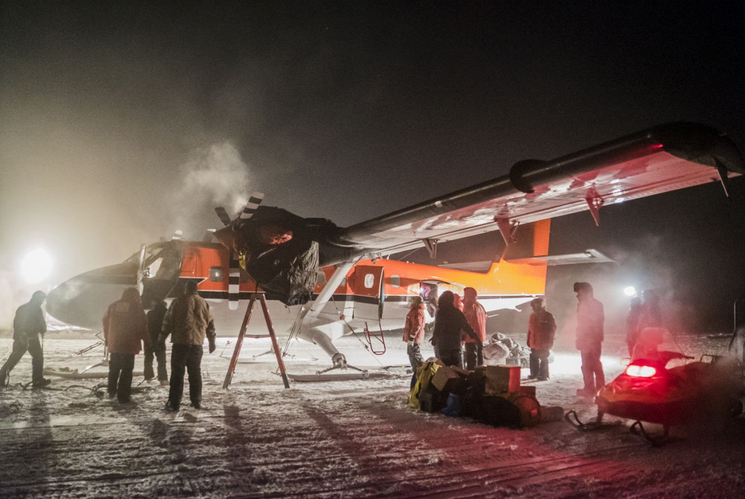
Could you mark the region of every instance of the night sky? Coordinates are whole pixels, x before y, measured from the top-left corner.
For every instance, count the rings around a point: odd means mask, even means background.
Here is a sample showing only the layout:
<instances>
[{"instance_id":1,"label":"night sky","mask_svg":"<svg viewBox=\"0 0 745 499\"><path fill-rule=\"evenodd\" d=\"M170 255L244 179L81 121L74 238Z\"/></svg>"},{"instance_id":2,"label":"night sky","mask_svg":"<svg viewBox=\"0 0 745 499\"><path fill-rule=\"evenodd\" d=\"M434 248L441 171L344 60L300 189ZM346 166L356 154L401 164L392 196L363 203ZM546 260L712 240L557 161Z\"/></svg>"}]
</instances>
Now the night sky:
<instances>
[{"instance_id":1,"label":"night sky","mask_svg":"<svg viewBox=\"0 0 745 499\"><path fill-rule=\"evenodd\" d=\"M254 188L266 193L265 204L347 225L507 173L512 164L526 158L550 159L660 123L682 120L701 122L725 131L745 150L745 18L735 2L458 2L216 2L184 5L168 2L42 2L0 0L0 299L4 313L28 297L14 274L19 261L30 248L45 247L56 260L50 285L88 269L120 261L136 251L141 243L169 237L177 227L195 239L219 224L212 208L218 204L234 210ZM738 179L729 202L716 184L601 210L601 228L596 228L587 212L554 221L551 252L564 253L596 248L617 259L619 266L589 269L585 266L553 271L547 297L561 309L570 309L573 279L605 279L598 292L608 300L621 280L662 290L679 329L729 329L732 299L744 294L745 184ZM500 241L496 233L441 254L448 261L489 258Z\"/></svg>"}]
</instances>

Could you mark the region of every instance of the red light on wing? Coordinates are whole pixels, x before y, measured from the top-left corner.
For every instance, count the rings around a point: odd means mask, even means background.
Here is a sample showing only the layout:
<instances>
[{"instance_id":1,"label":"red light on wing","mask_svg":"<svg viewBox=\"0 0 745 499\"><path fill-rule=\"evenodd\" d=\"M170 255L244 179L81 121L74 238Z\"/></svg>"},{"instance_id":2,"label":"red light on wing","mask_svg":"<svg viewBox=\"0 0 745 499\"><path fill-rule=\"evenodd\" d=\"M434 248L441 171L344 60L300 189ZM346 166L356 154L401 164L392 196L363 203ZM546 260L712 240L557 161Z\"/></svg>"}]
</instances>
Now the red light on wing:
<instances>
[{"instance_id":1,"label":"red light on wing","mask_svg":"<svg viewBox=\"0 0 745 499\"><path fill-rule=\"evenodd\" d=\"M652 377L656 374L656 370L653 366L635 365L630 365L625 369L625 374L632 377L643 377L645 378Z\"/></svg>"},{"instance_id":2,"label":"red light on wing","mask_svg":"<svg viewBox=\"0 0 745 499\"><path fill-rule=\"evenodd\" d=\"M654 149L660 149L664 147L664 146L665 145L657 143L659 144L654 144L651 146L653 150Z\"/></svg>"}]
</instances>

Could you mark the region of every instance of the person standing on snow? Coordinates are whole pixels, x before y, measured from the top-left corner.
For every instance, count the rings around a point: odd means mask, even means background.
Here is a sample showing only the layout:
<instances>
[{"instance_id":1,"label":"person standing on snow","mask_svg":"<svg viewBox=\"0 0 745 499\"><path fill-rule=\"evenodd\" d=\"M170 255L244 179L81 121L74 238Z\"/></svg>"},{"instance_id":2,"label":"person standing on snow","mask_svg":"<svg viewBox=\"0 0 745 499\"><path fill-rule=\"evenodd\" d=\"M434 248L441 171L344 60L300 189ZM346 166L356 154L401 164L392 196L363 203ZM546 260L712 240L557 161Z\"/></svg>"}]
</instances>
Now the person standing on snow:
<instances>
[{"instance_id":1,"label":"person standing on snow","mask_svg":"<svg viewBox=\"0 0 745 499\"><path fill-rule=\"evenodd\" d=\"M464 292L463 308L462 310L468 322L478 337L478 342L470 337L464 337L465 351L465 361L467 370L474 370L477 364L478 348L479 344L483 345L486 340L486 325L487 317L485 309L477 300L477 290L471 287L465 287Z\"/></svg>"},{"instance_id":2,"label":"person standing on snow","mask_svg":"<svg viewBox=\"0 0 745 499\"><path fill-rule=\"evenodd\" d=\"M161 385L166 385L168 382L168 378L166 366L166 360L165 343L159 343L159 339L162 329L163 320L167 311L166 303L161 300L157 300L153 308L147 314L147 321L151 344L145 347L144 377L146 381L155 378L155 373L153 367L154 357L157 361L157 376Z\"/></svg>"},{"instance_id":3,"label":"person standing on snow","mask_svg":"<svg viewBox=\"0 0 745 499\"><path fill-rule=\"evenodd\" d=\"M577 396L593 396L597 390L605 385L605 380L601 358L602 343L604 339L604 309L602 303L594 298L592 286L586 282L578 282L573 285L578 300L577 313L576 348L580 351L582 364L581 368L583 376L584 387L577 390Z\"/></svg>"},{"instance_id":4,"label":"person standing on snow","mask_svg":"<svg viewBox=\"0 0 745 499\"><path fill-rule=\"evenodd\" d=\"M107 392L110 398L116 397L121 404L130 402L131 387L135 356L140 353L141 341L148 348L151 342L147 328L147 321L142 305L139 292L136 288L128 288L123 291L121 299L111 304L108 308L103 318L104 340L110 354Z\"/></svg>"},{"instance_id":5,"label":"person standing on snow","mask_svg":"<svg viewBox=\"0 0 745 499\"><path fill-rule=\"evenodd\" d=\"M543 382L549 378L549 368L548 361L550 350L553 346L555 334L557 327L554 317L551 313L547 311L544 299L540 297L529 302L534 312L530 315L527 342L528 347L531 348L530 359L530 372L529 379L536 379Z\"/></svg>"},{"instance_id":6,"label":"person standing on snow","mask_svg":"<svg viewBox=\"0 0 745 499\"><path fill-rule=\"evenodd\" d=\"M174 412L179 409L183 393L183 381L185 370L189 371L189 388L191 404L196 409L201 409L202 395L201 362L203 354L203 344L206 335L209 342L209 353L213 353L216 348L216 337L214 321L207 302L198 294L197 283L193 281L188 281L185 286L184 294L175 299L171 304L164 318L159 343L164 343L167 337L172 334L171 372L169 398L165 408Z\"/></svg>"},{"instance_id":7,"label":"person standing on snow","mask_svg":"<svg viewBox=\"0 0 745 499\"><path fill-rule=\"evenodd\" d=\"M633 352L639 336L639 324L642 311L642 303L640 298L635 297L630 300L630 306L626 322L626 337L629 353L629 357L633 357Z\"/></svg>"},{"instance_id":8,"label":"person standing on snow","mask_svg":"<svg viewBox=\"0 0 745 499\"><path fill-rule=\"evenodd\" d=\"M410 310L407 315L403 332L403 341L407 342L407 353L414 373L416 373L418 368L423 363L423 358L421 354L420 346L424 338L425 316L423 299L419 296L415 296L412 300Z\"/></svg>"},{"instance_id":9,"label":"person standing on snow","mask_svg":"<svg viewBox=\"0 0 745 499\"><path fill-rule=\"evenodd\" d=\"M43 350L40 335L43 337L47 330L46 324L41 306L47 295L41 291L35 291L29 302L19 307L16 312L13 324L14 332L12 353L0 370L0 389L5 388L10 373L28 350L32 358L32 387L41 388L50 384L51 380L43 378Z\"/></svg>"},{"instance_id":10,"label":"person standing on snow","mask_svg":"<svg viewBox=\"0 0 745 499\"><path fill-rule=\"evenodd\" d=\"M662 327L662 314L659 302L659 298L654 290L648 289L643 291L642 296L643 303L641 309L638 326L638 331L640 332L644 329L649 327L654 328L658 328Z\"/></svg>"},{"instance_id":11,"label":"person standing on snow","mask_svg":"<svg viewBox=\"0 0 745 499\"><path fill-rule=\"evenodd\" d=\"M479 363L483 363L481 356L482 343L478 336L467 320L464 314L454 305L454 294L450 291L446 291L439 297L432 342L437 348L438 358L447 366L453 365L462 368L461 341L461 331L464 331L478 343Z\"/></svg>"}]
</instances>

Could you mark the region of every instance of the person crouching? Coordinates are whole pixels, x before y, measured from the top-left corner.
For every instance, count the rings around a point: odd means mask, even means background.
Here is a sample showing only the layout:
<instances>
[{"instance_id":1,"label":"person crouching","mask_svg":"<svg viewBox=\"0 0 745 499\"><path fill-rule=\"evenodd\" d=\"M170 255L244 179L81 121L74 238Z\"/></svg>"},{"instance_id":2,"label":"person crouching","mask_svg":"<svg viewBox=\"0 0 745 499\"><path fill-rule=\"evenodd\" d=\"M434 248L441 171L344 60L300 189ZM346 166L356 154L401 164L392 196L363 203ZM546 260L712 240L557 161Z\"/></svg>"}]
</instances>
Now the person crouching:
<instances>
[{"instance_id":1,"label":"person crouching","mask_svg":"<svg viewBox=\"0 0 745 499\"><path fill-rule=\"evenodd\" d=\"M549 378L549 370L548 359L550 354L550 350L553 346L555 333L557 328L555 320L552 314L547 311L544 299L539 297L530 302L533 312L530 317L527 344L531 349L530 358L530 372L529 379L536 379L543 382Z\"/></svg>"},{"instance_id":2,"label":"person crouching","mask_svg":"<svg viewBox=\"0 0 745 499\"><path fill-rule=\"evenodd\" d=\"M103 318L104 337L106 345L110 353L108 383L107 391L110 399L116 396L120 403L126 403L130 402L131 387L135 356L140 352L141 342L144 342L146 347L150 346L151 342L148 332L146 317L142 305L139 292L136 288L128 288L123 291L121 299L111 304L108 308Z\"/></svg>"}]
</instances>

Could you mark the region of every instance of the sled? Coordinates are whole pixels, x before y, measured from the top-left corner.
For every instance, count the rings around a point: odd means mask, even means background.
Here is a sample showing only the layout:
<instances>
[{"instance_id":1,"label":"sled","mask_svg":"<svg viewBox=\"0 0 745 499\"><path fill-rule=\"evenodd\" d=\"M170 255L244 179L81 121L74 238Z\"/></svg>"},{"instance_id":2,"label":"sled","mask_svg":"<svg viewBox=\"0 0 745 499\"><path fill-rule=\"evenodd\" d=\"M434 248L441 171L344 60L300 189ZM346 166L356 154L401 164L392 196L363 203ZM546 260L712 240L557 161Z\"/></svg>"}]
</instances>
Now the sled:
<instances>
[{"instance_id":1,"label":"sled","mask_svg":"<svg viewBox=\"0 0 745 499\"><path fill-rule=\"evenodd\" d=\"M324 374L292 374L288 373L288 377L295 382L307 383L314 382L348 381L356 380L379 379L386 379L394 377L394 375L388 373L384 373L363 371L363 372L342 373Z\"/></svg>"},{"instance_id":2,"label":"sled","mask_svg":"<svg viewBox=\"0 0 745 499\"><path fill-rule=\"evenodd\" d=\"M108 377L108 371L102 372L91 372L88 370L99 365L97 365L87 367L81 371L77 369L61 368L44 368L44 375L60 377L64 379L102 379ZM134 371L132 377L143 376L143 371Z\"/></svg>"}]
</instances>

